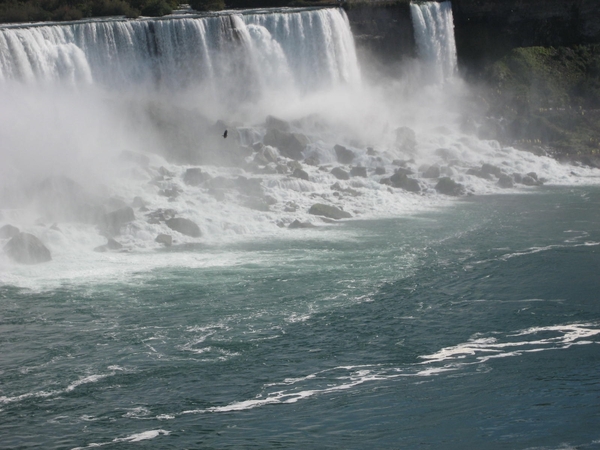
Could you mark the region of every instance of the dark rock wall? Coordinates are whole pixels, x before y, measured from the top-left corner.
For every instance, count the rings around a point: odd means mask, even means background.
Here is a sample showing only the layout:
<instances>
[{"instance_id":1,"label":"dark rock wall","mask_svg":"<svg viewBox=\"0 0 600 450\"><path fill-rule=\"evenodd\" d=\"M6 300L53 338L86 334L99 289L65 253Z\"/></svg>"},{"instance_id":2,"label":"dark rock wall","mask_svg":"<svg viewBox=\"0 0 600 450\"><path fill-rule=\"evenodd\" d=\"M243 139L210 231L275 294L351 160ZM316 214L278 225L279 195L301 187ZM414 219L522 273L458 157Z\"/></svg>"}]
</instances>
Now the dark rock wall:
<instances>
[{"instance_id":1,"label":"dark rock wall","mask_svg":"<svg viewBox=\"0 0 600 450\"><path fill-rule=\"evenodd\" d=\"M363 60L368 59L367 63L376 63L381 66L388 66L396 63L407 57L415 57L415 43L409 3L395 3L391 4L377 3L365 3L355 4L351 3L346 5L346 11L355 40L359 57Z\"/></svg>"},{"instance_id":2,"label":"dark rock wall","mask_svg":"<svg viewBox=\"0 0 600 450\"><path fill-rule=\"evenodd\" d=\"M600 42L600 0L452 0L459 63L463 68L476 71L492 61L499 59L513 48L535 46L566 46Z\"/></svg>"}]
</instances>

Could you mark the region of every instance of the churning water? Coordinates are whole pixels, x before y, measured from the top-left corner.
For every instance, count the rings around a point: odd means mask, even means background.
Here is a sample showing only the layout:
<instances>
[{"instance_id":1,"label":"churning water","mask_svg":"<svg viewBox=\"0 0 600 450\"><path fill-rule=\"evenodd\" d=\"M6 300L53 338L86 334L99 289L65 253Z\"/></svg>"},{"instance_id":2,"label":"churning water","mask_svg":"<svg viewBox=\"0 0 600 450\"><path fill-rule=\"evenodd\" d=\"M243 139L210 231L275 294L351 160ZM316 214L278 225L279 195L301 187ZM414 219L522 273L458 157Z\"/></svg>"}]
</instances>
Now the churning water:
<instances>
[{"instance_id":1,"label":"churning water","mask_svg":"<svg viewBox=\"0 0 600 450\"><path fill-rule=\"evenodd\" d=\"M468 87L457 77L450 4L423 4L411 6L420 60L400 78L378 83L358 61L348 20L339 9L295 9L178 17L159 20L100 20L62 25L0 27L0 227L9 224L40 238L53 255L51 263L19 265L0 255L0 448L366 448L600 448L599 416L600 270L600 177L596 170L568 165L478 138L461 124ZM308 212L318 202L350 214L351 220L335 221ZM173 217L191 220L202 230L198 237L172 229L168 224ZM437 184L445 175L460 183L461 198L443 195ZM399 173L415 181L407 187L389 179ZM106 249L107 235L121 247ZM124 210L133 215L111 225ZM168 234L174 245L156 239Z\"/></svg>"}]
</instances>

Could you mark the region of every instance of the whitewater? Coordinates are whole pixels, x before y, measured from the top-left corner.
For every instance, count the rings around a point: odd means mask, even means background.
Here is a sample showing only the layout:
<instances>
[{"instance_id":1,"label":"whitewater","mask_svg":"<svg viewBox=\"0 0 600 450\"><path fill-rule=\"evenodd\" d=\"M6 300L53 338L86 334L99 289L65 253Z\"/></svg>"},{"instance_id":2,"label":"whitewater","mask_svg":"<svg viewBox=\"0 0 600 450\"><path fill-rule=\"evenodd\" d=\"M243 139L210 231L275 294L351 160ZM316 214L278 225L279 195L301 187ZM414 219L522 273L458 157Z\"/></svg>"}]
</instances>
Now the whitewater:
<instances>
[{"instance_id":1,"label":"whitewater","mask_svg":"<svg viewBox=\"0 0 600 450\"><path fill-rule=\"evenodd\" d=\"M561 164L539 149L535 154L476 136L484 121L473 109L469 86L460 78L450 2L411 3L417 58L401 62L396 77L375 73L366 60L359 59L348 18L339 8L290 8L197 14L183 10L163 19L98 19L69 23L0 25L0 230L9 225L39 238L52 254L52 261L34 265L18 264L0 250L0 448L366 448L600 448L597 416L600 325L598 270L600 173L588 166ZM337 218L312 209L316 204L335 207ZM176 228L172 219L185 219L198 227ZM442 179L454 180L452 193L439 186ZM0 248L13 238L0 233Z\"/></svg>"}]
</instances>

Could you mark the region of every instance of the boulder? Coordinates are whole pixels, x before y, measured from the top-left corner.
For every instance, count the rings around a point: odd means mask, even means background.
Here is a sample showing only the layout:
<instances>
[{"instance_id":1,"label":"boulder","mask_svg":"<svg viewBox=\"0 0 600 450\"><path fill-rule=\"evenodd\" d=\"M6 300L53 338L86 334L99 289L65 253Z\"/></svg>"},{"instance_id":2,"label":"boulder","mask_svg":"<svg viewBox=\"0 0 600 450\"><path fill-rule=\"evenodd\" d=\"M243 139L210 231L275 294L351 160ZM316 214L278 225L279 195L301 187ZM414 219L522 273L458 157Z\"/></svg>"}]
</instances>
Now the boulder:
<instances>
[{"instance_id":1,"label":"boulder","mask_svg":"<svg viewBox=\"0 0 600 450\"><path fill-rule=\"evenodd\" d=\"M309 139L305 136L299 133L292 133L275 129L269 129L266 134L263 140L264 144L277 148L282 155L295 160L301 160L303 157L303 152L310 143Z\"/></svg>"},{"instance_id":2,"label":"boulder","mask_svg":"<svg viewBox=\"0 0 600 450\"><path fill-rule=\"evenodd\" d=\"M502 188L512 188L514 185L513 179L510 175L503 174L499 176L498 185Z\"/></svg>"},{"instance_id":3,"label":"boulder","mask_svg":"<svg viewBox=\"0 0 600 450\"><path fill-rule=\"evenodd\" d=\"M339 208L334 206L317 203L317 204L312 205L308 212L310 214L314 215L323 216L327 218L339 220L338 219L350 218L353 217L349 213L344 211Z\"/></svg>"},{"instance_id":4,"label":"boulder","mask_svg":"<svg viewBox=\"0 0 600 450\"><path fill-rule=\"evenodd\" d=\"M403 189L407 191L417 193L421 191L420 186L417 180L409 177L403 172L398 171L389 178L382 180L382 183L390 185L394 187ZM383 181L387 179L387 183Z\"/></svg>"},{"instance_id":5,"label":"boulder","mask_svg":"<svg viewBox=\"0 0 600 450\"><path fill-rule=\"evenodd\" d=\"M167 178L171 178L176 175L175 174L167 169L163 166L162 166L157 170L160 175Z\"/></svg>"},{"instance_id":6,"label":"boulder","mask_svg":"<svg viewBox=\"0 0 600 450\"><path fill-rule=\"evenodd\" d=\"M16 227L9 224L7 224L0 228L0 239L5 239L14 237L20 233L20 230Z\"/></svg>"},{"instance_id":7,"label":"boulder","mask_svg":"<svg viewBox=\"0 0 600 450\"><path fill-rule=\"evenodd\" d=\"M307 181L309 180L309 176L307 172L301 169L295 169L292 175L292 177L299 178Z\"/></svg>"},{"instance_id":8,"label":"boulder","mask_svg":"<svg viewBox=\"0 0 600 450\"><path fill-rule=\"evenodd\" d=\"M346 171L340 168L340 167L336 167L332 169L330 173L335 177L338 179L343 180L349 180L350 178L350 174Z\"/></svg>"},{"instance_id":9,"label":"boulder","mask_svg":"<svg viewBox=\"0 0 600 450\"><path fill-rule=\"evenodd\" d=\"M145 201L139 196L137 196L133 199L131 207L132 206L134 208L144 208L146 205Z\"/></svg>"},{"instance_id":10,"label":"boulder","mask_svg":"<svg viewBox=\"0 0 600 450\"><path fill-rule=\"evenodd\" d=\"M423 178L429 178L427 179L435 178L439 178L441 174L440 166L436 164L433 165L428 167L423 173Z\"/></svg>"},{"instance_id":11,"label":"boulder","mask_svg":"<svg viewBox=\"0 0 600 450\"><path fill-rule=\"evenodd\" d=\"M183 176L183 181L186 185L193 186L198 186L206 181L211 179L211 177L208 173L204 172L199 168L188 168Z\"/></svg>"},{"instance_id":12,"label":"boulder","mask_svg":"<svg viewBox=\"0 0 600 450\"><path fill-rule=\"evenodd\" d=\"M366 178L367 176L367 169L368 168L364 167L357 166L352 168L350 172L350 176L355 177L362 177Z\"/></svg>"},{"instance_id":13,"label":"boulder","mask_svg":"<svg viewBox=\"0 0 600 450\"><path fill-rule=\"evenodd\" d=\"M201 237L201 231L197 224L190 220L185 218L172 218L165 221L166 225L173 230L190 237Z\"/></svg>"},{"instance_id":14,"label":"boulder","mask_svg":"<svg viewBox=\"0 0 600 450\"><path fill-rule=\"evenodd\" d=\"M355 156L354 152L341 145L335 145L334 148L338 162L342 164L351 164Z\"/></svg>"},{"instance_id":15,"label":"boulder","mask_svg":"<svg viewBox=\"0 0 600 450\"><path fill-rule=\"evenodd\" d=\"M367 155L372 156L377 156L378 152L376 151L371 147L367 147Z\"/></svg>"},{"instance_id":16,"label":"boulder","mask_svg":"<svg viewBox=\"0 0 600 450\"><path fill-rule=\"evenodd\" d=\"M459 183L455 182L455 181L448 177L442 177L438 182L435 187L436 191L442 194L452 196L459 196L465 194L465 189L463 185Z\"/></svg>"},{"instance_id":17,"label":"boulder","mask_svg":"<svg viewBox=\"0 0 600 450\"><path fill-rule=\"evenodd\" d=\"M526 175L522 177L520 182L525 185L528 186L534 186L538 185L538 181L532 177L528 175Z\"/></svg>"},{"instance_id":18,"label":"boulder","mask_svg":"<svg viewBox=\"0 0 600 450\"><path fill-rule=\"evenodd\" d=\"M299 220L295 220L287 227L290 229L315 228L315 225L309 222L300 222Z\"/></svg>"},{"instance_id":19,"label":"boulder","mask_svg":"<svg viewBox=\"0 0 600 450\"><path fill-rule=\"evenodd\" d=\"M266 129L272 129L286 132L290 130L290 123L282 119L277 118L273 116L270 115L266 117L265 125L266 124Z\"/></svg>"},{"instance_id":20,"label":"boulder","mask_svg":"<svg viewBox=\"0 0 600 450\"><path fill-rule=\"evenodd\" d=\"M385 167L379 166L381 167L376 167L375 172L376 175L383 175L387 172L386 171Z\"/></svg>"},{"instance_id":21,"label":"boulder","mask_svg":"<svg viewBox=\"0 0 600 450\"><path fill-rule=\"evenodd\" d=\"M106 232L111 235L115 235L119 234L121 226L127 223L131 222L135 220L135 216L134 212L132 208L128 206L105 214L100 218L99 225L102 231Z\"/></svg>"},{"instance_id":22,"label":"boulder","mask_svg":"<svg viewBox=\"0 0 600 450\"><path fill-rule=\"evenodd\" d=\"M270 146L264 146L261 150L260 152L264 159L268 161L268 162L272 162L276 163L278 160L279 155L276 149Z\"/></svg>"},{"instance_id":23,"label":"boulder","mask_svg":"<svg viewBox=\"0 0 600 450\"><path fill-rule=\"evenodd\" d=\"M503 171L498 167L491 164L486 163L482 165L481 169L481 173L486 174L490 174L495 176L499 178L503 173Z\"/></svg>"},{"instance_id":24,"label":"boulder","mask_svg":"<svg viewBox=\"0 0 600 450\"><path fill-rule=\"evenodd\" d=\"M11 238L4 247L4 252L15 262L23 264L36 264L51 261L51 254L47 247L34 235L26 233L19 233L19 234Z\"/></svg>"},{"instance_id":25,"label":"boulder","mask_svg":"<svg viewBox=\"0 0 600 450\"><path fill-rule=\"evenodd\" d=\"M304 162L305 164L313 166L319 166L320 162L318 155L314 154L305 159Z\"/></svg>"},{"instance_id":26,"label":"boulder","mask_svg":"<svg viewBox=\"0 0 600 450\"><path fill-rule=\"evenodd\" d=\"M119 250L123 248L123 245L118 242L112 238L108 238L108 240L107 244L94 248L94 251L99 252L105 252L109 250Z\"/></svg>"},{"instance_id":27,"label":"boulder","mask_svg":"<svg viewBox=\"0 0 600 450\"><path fill-rule=\"evenodd\" d=\"M335 191L341 192L356 197L361 195L362 194L358 191L354 189L350 188L344 188L341 186L339 182L335 182L330 188Z\"/></svg>"},{"instance_id":28,"label":"boulder","mask_svg":"<svg viewBox=\"0 0 600 450\"><path fill-rule=\"evenodd\" d=\"M155 242L162 244L167 247L171 246L173 241L172 236L167 234L161 233L156 237Z\"/></svg>"}]
</instances>

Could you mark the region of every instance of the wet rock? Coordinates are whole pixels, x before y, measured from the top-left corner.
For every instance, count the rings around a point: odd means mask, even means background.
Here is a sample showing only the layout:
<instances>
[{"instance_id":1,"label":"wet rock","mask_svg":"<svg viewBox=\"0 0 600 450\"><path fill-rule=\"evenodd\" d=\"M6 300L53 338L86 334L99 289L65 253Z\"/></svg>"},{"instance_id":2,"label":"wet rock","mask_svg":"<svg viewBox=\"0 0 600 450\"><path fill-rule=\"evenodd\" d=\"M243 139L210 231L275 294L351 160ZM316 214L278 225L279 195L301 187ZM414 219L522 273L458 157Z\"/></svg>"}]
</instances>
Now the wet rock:
<instances>
[{"instance_id":1,"label":"wet rock","mask_svg":"<svg viewBox=\"0 0 600 450\"><path fill-rule=\"evenodd\" d=\"M309 176L307 172L301 169L295 169L292 175L292 177L298 178L301 179L308 181L309 180Z\"/></svg>"},{"instance_id":2,"label":"wet rock","mask_svg":"<svg viewBox=\"0 0 600 450\"><path fill-rule=\"evenodd\" d=\"M513 178L510 176L505 174L501 174L498 181L498 185L502 188L512 188L514 185Z\"/></svg>"},{"instance_id":3,"label":"wet rock","mask_svg":"<svg viewBox=\"0 0 600 450\"><path fill-rule=\"evenodd\" d=\"M538 178L538 177L537 173L533 172L529 172L528 174L527 172L527 176L528 176L535 180L535 181L539 181Z\"/></svg>"},{"instance_id":4,"label":"wet rock","mask_svg":"<svg viewBox=\"0 0 600 450\"><path fill-rule=\"evenodd\" d=\"M349 180L350 178L350 174L346 171L339 167L336 167L332 169L330 173L335 177L338 179L343 180Z\"/></svg>"},{"instance_id":5,"label":"wet rock","mask_svg":"<svg viewBox=\"0 0 600 450\"><path fill-rule=\"evenodd\" d=\"M383 175L387 172L386 171L385 167L376 167L375 170L375 174L378 175Z\"/></svg>"},{"instance_id":6,"label":"wet rock","mask_svg":"<svg viewBox=\"0 0 600 450\"><path fill-rule=\"evenodd\" d=\"M4 251L10 259L18 263L25 264L36 264L51 261L51 254L48 248L34 235L27 233L19 233L19 234L11 238L4 247Z\"/></svg>"},{"instance_id":7,"label":"wet rock","mask_svg":"<svg viewBox=\"0 0 600 450\"><path fill-rule=\"evenodd\" d=\"M423 173L423 178L427 178L430 179L435 178L439 178L441 174L440 166L436 164L433 165L428 167Z\"/></svg>"},{"instance_id":8,"label":"wet rock","mask_svg":"<svg viewBox=\"0 0 600 450\"><path fill-rule=\"evenodd\" d=\"M309 222L300 222L299 220L295 220L287 227L290 229L298 229L313 228L316 226L315 225Z\"/></svg>"},{"instance_id":9,"label":"wet rock","mask_svg":"<svg viewBox=\"0 0 600 450\"><path fill-rule=\"evenodd\" d=\"M367 155L370 156L377 156L378 154L377 150L376 152L372 147L367 147Z\"/></svg>"},{"instance_id":10,"label":"wet rock","mask_svg":"<svg viewBox=\"0 0 600 450\"><path fill-rule=\"evenodd\" d=\"M270 206L278 203L278 200L274 197L270 195L265 195L264 198L265 203Z\"/></svg>"},{"instance_id":11,"label":"wet rock","mask_svg":"<svg viewBox=\"0 0 600 450\"><path fill-rule=\"evenodd\" d=\"M240 175L235 181L235 185L239 192L245 195L258 196L263 196L262 182L262 178L247 178Z\"/></svg>"},{"instance_id":12,"label":"wet rock","mask_svg":"<svg viewBox=\"0 0 600 450\"><path fill-rule=\"evenodd\" d=\"M457 159L457 155L456 151L446 148L439 148L434 151L435 155L440 157L445 161L449 161L453 159Z\"/></svg>"},{"instance_id":13,"label":"wet rock","mask_svg":"<svg viewBox=\"0 0 600 450\"><path fill-rule=\"evenodd\" d=\"M538 185L538 182L532 177L528 175L524 175L521 180L521 184L528 186L534 186Z\"/></svg>"},{"instance_id":14,"label":"wet rock","mask_svg":"<svg viewBox=\"0 0 600 450\"><path fill-rule=\"evenodd\" d=\"M297 161L288 161L287 166L291 171L293 171L297 169L302 169L303 167L301 163Z\"/></svg>"},{"instance_id":15,"label":"wet rock","mask_svg":"<svg viewBox=\"0 0 600 450\"><path fill-rule=\"evenodd\" d=\"M410 178L403 172L397 172L389 178L381 180L381 183L390 185L397 188L403 189L407 191L417 193L421 191L420 186L417 180Z\"/></svg>"},{"instance_id":16,"label":"wet rock","mask_svg":"<svg viewBox=\"0 0 600 450\"><path fill-rule=\"evenodd\" d=\"M282 155L295 160L301 160L303 157L303 152L310 143L309 139L305 136L299 133L291 133L274 129L269 129L266 134L263 141L265 145L276 147Z\"/></svg>"},{"instance_id":17,"label":"wet rock","mask_svg":"<svg viewBox=\"0 0 600 450\"><path fill-rule=\"evenodd\" d=\"M361 194L360 192L354 189L347 187L349 188L344 188L339 184L341 183L337 182L330 187L330 188L335 191L344 193L350 195L354 197L360 196Z\"/></svg>"},{"instance_id":18,"label":"wet rock","mask_svg":"<svg viewBox=\"0 0 600 450\"><path fill-rule=\"evenodd\" d=\"M110 250L119 250L123 248L123 245L118 242L114 239L109 237L108 240L107 244L94 248L94 251L99 252L106 252Z\"/></svg>"},{"instance_id":19,"label":"wet rock","mask_svg":"<svg viewBox=\"0 0 600 450\"><path fill-rule=\"evenodd\" d=\"M275 168L276 173L280 174L284 174L288 173L288 167L285 165L281 164L277 164Z\"/></svg>"},{"instance_id":20,"label":"wet rock","mask_svg":"<svg viewBox=\"0 0 600 450\"><path fill-rule=\"evenodd\" d=\"M175 173L170 171L163 166L161 166L157 171L161 176L171 178L175 176Z\"/></svg>"},{"instance_id":21,"label":"wet rock","mask_svg":"<svg viewBox=\"0 0 600 450\"><path fill-rule=\"evenodd\" d=\"M282 119L277 118L273 116L270 115L266 117L265 125L266 124L266 129L272 129L286 132L290 130L290 123Z\"/></svg>"},{"instance_id":22,"label":"wet rock","mask_svg":"<svg viewBox=\"0 0 600 450\"><path fill-rule=\"evenodd\" d=\"M201 237L201 231L198 225L192 221L188 219L184 218L172 218L165 221L166 225L173 230L190 237Z\"/></svg>"},{"instance_id":23,"label":"wet rock","mask_svg":"<svg viewBox=\"0 0 600 450\"><path fill-rule=\"evenodd\" d=\"M341 145L335 145L334 148L335 154L336 152L337 161L341 163L342 164L349 164L353 161L355 156L354 152Z\"/></svg>"},{"instance_id":24,"label":"wet rock","mask_svg":"<svg viewBox=\"0 0 600 450\"><path fill-rule=\"evenodd\" d=\"M211 177L208 173L204 172L199 168L188 168L183 176L183 181L186 185L193 186L197 186L211 179Z\"/></svg>"},{"instance_id":25,"label":"wet rock","mask_svg":"<svg viewBox=\"0 0 600 450\"><path fill-rule=\"evenodd\" d=\"M488 180L493 181L494 178L491 174L482 172L481 169L471 168L467 170L466 174L476 176L476 177Z\"/></svg>"},{"instance_id":26,"label":"wet rock","mask_svg":"<svg viewBox=\"0 0 600 450\"><path fill-rule=\"evenodd\" d=\"M19 234L20 232L19 228L16 227L9 224L7 224L0 228L0 239L3 239L12 238Z\"/></svg>"},{"instance_id":27,"label":"wet rock","mask_svg":"<svg viewBox=\"0 0 600 450\"><path fill-rule=\"evenodd\" d=\"M151 224L158 224L167 220L174 217L178 213L173 209L159 209L146 214L147 222Z\"/></svg>"},{"instance_id":28,"label":"wet rock","mask_svg":"<svg viewBox=\"0 0 600 450\"><path fill-rule=\"evenodd\" d=\"M286 203L284 209L285 212L295 212L297 211L299 207L295 202L291 201L290 201Z\"/></svg>"},{"instance_id":29,"label":"wet rock","mask_svg":"<svg viewBox=\"0 0 600 450\"><path fill-rule=\"evenodd\" d=\"M438 182L435 187L436 191L442 194L452 196L459 196L465 194L465 189L463 185L459 183L455 182L455 181L448 177L442 177Z\"/></svg>"},{"instance_id":30,"label":"wet rock","mask_svg":"<svg viewBox=\"0 0 600 450\"><path fill-rule=\"evenodd\" d=\"M275 163L278 161L279 155L276 149L270 146L264 146L260 152L264 159L270 163L272 162Z\"/></svg>"},{"instance_id":31,"label":"wet rock","mask_svg":"<svg viewBox=\"0 0 600 450\"><path fill-rule=\"evenodd\" d=\"M308 212L309 214L321 216L328 218L337 220L352 217L350 213L344 211L339 208L334 206L317 203L317 204L312 205Z\"/></svg>"},{"instance_id":32,"label":"wet rock","mask_svg":"<svg viewBox=\"0 0 600 450\"><path fill-rule=\"evenodd\" d=\"M305 164L313 166L319 166L320 162L320 161L317 155L312 155L308 157L304 160L304 162Z\"/></svg>"},{"instance_id":33,"label":"wet rock","mask_svg":"<svg viewBox=\"0 0 600 450\"><path fill-rule=\"evenodd\" d=\"M362 177L366 178L367 176L367 168L365 167L355 166L357 167L352 167L350 172L350 176L355 177Z\"/></svg>"},{"instance_id":34,"label":"wet rock","mask_svg":"<svg viewBox=\"0 0 600 450\"><path fill-rule=\"evenodd\" d=\"M127 206L103 215L99 222L100 229L110 235L118 235L122 226L127 223L131 222L135 220L135 216L134 212L132 208Z\"/></svg>"},{"instance_id":35,"label":"wet rock","mask_svg":"<svg viewBox=\"0 0 600 450\"><path fill-rule=\"evenodd\" d=\"M161 233L155 238L155 242L162 244L168 247L172 245L173 241L172 236L167 234Z\"/></svg>"},{"instance_id":36,"label":"wet rock","mask_svg":"<svg viewBox=\"0 0 600 450\"><path fill-rule=\"evenodd\" d=\"M396 129L396 144L400 150L406 152L411 153L415 152L417 143L416 139L416 135L414 131L407 127L400 127Z\"/></svg>"},{"instance_id":37,"label":"wet rock","mask_svg":"<svg viewBox=\"0 0 600 450\"><path fill-rule=\"evenodd\" d=\"M490 174L495 176L499 178L503 173L502 169L494 165L485 163L486 164L483 164L480 170L482 174L488 175Z\"/></svg>"},{"instance_id":38,"label":"wet rock","mask_svg":"<svg viewBox=\"0 0 600 450\"><path fill-rule=\"evenodd\" d=\"M177 186L172 186L172 187L164 189L159 190L158 195L166 197L170 199L174 199L178 197L181 191Z\"/></svg>"}]
</instances>

